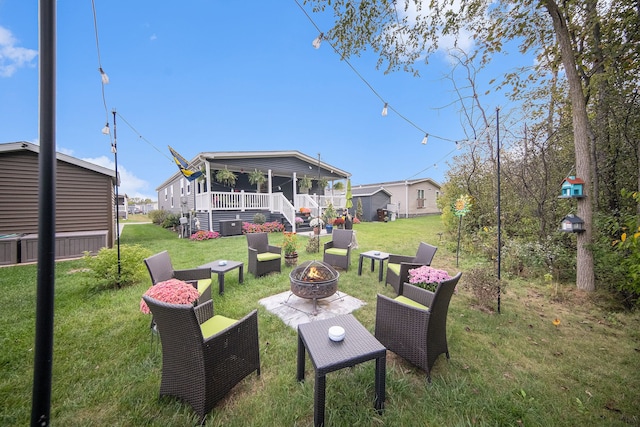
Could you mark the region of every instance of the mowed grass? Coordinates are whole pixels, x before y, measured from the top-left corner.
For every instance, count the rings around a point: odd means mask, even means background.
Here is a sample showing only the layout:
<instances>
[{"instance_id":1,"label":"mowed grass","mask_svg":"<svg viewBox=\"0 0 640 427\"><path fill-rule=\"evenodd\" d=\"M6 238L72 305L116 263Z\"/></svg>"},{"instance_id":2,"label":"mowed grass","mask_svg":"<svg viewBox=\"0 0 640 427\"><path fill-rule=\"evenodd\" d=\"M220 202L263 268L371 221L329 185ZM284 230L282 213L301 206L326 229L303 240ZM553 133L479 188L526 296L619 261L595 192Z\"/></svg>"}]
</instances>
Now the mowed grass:
<instances>
[{"instance_id":1,"label":"mowed grass","mask_svg":"<svg viewBox=\"0 0 640 427\"><path fill-rule=\"evenodd\" d=\"M367 303L353 314L373 333L377 292L393 296L392 289L379 282L366 259L362 276L357 276L358 252L375 249L402 254L414 254L420 240L440 246L432 264L453 273L463 271L463 278L449 309L448 331L451 360L441 355L434 366L431 385L426 382L425 373L389 352L387 360L387 402L383 416L374 411L374 362L368 362L327 375L326 423L330 426L627 426L640 425L640 315L610 310L604 293L583 294L570 285L560 286L558 293L542 282L510 280L501 301L501 315L479 310L463 279L465 271L483 262L462 254L456 268L455 237L446 238L439 218L434 216L383 223L363 223L355 226L359 247L352 256L350 271L341 273L339 289ZM119 290L96 291L82 260L60 262L56 266L55 332L51 408L52 425L67 426L187 426L199 423L190 407L173 398L158 398L161 369L161 344L149 331L150 318L139 311L140 296L150 285L149 281ZM284 266L281 274L257 279L246 272L247 252L244 235L194 243L153 225L126 225L122 237L122 244L139 244L153 252L168 250L176 268L188 268L221 258L245 261L245 281L239 285L237 271L226 274L224 297L214 293L216 312L238 318L255 308L259 311L259 333L262 375L246 377L207 417L207 426L311 426L313 421L313 371L308 362L305 383L296 382L297 333L257 303L259 299L288 290L290 268ZM0 268L0 426L21 426L29 424L31 410L37 265ZM304 252L307 237L300 236L300 262L322 257ZM270 242L280 244L282 234L271 234Z\"/></svg>"}]
</instances>

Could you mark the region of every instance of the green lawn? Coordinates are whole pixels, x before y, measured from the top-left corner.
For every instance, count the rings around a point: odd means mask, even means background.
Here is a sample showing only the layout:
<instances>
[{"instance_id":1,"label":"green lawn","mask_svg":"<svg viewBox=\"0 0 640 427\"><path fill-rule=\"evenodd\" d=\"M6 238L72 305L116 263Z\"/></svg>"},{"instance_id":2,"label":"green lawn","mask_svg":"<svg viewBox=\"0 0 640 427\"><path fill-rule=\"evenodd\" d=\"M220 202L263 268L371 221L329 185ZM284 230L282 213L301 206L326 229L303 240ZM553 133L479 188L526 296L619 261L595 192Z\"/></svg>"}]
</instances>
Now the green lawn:
<instances>
[{"instance_id":1,"label":"green lawn","mask_svg":"<svg viewBox=\"0 0 640 427\"><path fill-rule=\"evenodd\" d=\"M547 284L511 280L502 299L502 315L477 310L470 292L465 288L464 271L482 262L462 254L456 269L455 238L448 239L437 216L356 225L358 244L348 272L341 272L339 289L368 303L353 314L373 333L376 293L393 294L366 266L361 277L357 275L358 252L374 249L403 254L414 253L420 240L440 246L432 265L452 272L463 271L463 277L450 306L448 330L451 359L440 356L433 369L431 385L426 383L425 373L389 352L387 360L387 397L385 414L379 416L373 408L374 366L373 361L327 375L326 423L330 426L467 426L625 426L640 425L640 314L609 311L601 293L586 295L568 286L560 286L561 303ZM139 312L140 295L151 285L148 281L126 289L96 292L82 260L58 262L56 272L56 309L51 414L53 426L194 426L198 421L190 407L172 398L158 399L161 365L161 347L149 332L150 317ZM207 416L207 426L310 426L313 418L313 367L308 363L305 384L296 382L296 332L258 304L258 299L288 290L288 268L283 266L282 274L256 279L245 271L245 284L239 285L235 270L226 276L224 297L213 293L216 312L238 318L256 307L259 312L261 376L251 375L241 383ZM29 424L32 388L36 277L36 265L0 268L0 409L0 426L23 426ZM219 258L247 261L246 239L243 235L195 243L152 225L127 225L122 235L122 244L139 244L154 252L169 249L175 268L189 268ZM302 247L300 261L322 258L320 254L307 254ZM269 236L273 244L281 243L281 233ZM561 319L557 327L551 321Z\"/></svg>"}]
</instances>

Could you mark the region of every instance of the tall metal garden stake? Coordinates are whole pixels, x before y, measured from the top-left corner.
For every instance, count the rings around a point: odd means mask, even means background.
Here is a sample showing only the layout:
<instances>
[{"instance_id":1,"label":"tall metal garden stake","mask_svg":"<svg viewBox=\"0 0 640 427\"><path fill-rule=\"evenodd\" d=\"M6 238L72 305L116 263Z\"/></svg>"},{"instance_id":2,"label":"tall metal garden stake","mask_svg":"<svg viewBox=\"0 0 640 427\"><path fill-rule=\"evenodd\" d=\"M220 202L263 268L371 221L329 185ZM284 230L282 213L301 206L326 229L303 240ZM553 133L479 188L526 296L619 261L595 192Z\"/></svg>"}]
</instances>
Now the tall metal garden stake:
<instances>
[{"instance_id":1,"label":"tall metal garden stake","mask_svg":"<svg viewBox=\"0 0 640 427\"><path fill-rule=\"evenodd\" d=\"M112 110L113 116L113 131L114 137L112 146L111 150L114 155L115 168L116 180L115 192L116 202L116 214L117 260L117 280L116 284L119 289L121 286L121 262L120 239L119 216L119 187L120 181L118 171L117 148L116 118L116 110L114 109ZM127 210L127 205L123 207Z\"/></svg>"},{"instance_id":2,"label":"tall metal garden stake","mask_svg":"<svg viewBox=\"0 0 640 427\"><path fill-rule=\"evenodd\" d=\"M497 272L498 284L497 307L498 315L501 311L501 189L500 182L501 184L500 173L500 149L499 120L499 106L496 109L496 122L497 150L497 247Z\"/></svg>"}]
</instances>

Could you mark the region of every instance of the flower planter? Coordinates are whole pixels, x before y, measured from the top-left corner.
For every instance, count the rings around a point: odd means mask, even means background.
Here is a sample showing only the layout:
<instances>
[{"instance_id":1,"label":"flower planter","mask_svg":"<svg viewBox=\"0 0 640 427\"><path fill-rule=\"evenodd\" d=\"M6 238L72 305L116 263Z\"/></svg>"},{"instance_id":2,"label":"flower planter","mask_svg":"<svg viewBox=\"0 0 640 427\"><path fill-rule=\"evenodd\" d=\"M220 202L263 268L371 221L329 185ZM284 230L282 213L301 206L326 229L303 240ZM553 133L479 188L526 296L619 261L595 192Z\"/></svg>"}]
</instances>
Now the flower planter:
<instances>
[{"instance_id":1,"label":"flower planter","mask_svg":"<svg viewBox=\"0 0 640 427\"><path fill-rule=\"evenodd\" d=\"M297 265L298 259L298 254L296 253L292 254L285 254L285 265L290 267L293 266Z\"/></svg>"},{"instance_id":2,"label":"flower planter","mask_svg":"<svg viewBox=\"0 0 640 427\"><path fill-rule=\"evenodd\" d=\"M326 225L326 228L327 234L332 234L333 226L334 225Z\"/></svg>"}]
</instances>

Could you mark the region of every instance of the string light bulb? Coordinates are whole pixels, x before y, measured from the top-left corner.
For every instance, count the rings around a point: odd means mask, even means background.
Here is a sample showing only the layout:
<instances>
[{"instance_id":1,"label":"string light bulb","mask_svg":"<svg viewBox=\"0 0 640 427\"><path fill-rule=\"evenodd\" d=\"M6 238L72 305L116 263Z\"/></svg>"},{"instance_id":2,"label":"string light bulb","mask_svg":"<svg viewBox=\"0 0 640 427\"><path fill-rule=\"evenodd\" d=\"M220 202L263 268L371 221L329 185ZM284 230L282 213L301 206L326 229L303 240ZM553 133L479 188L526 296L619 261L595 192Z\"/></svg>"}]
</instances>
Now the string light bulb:
<instances>
[{"instance_id":1,"label":"string light bulb","mask_svg":"<svg viewBox=\"0 0 640 427\"><path fill-rule=\"evenodd\" d=\"M320 46L324 38L324 34L322 32L313 40L312 44L315 49L319 49Z\"/></svg>"},{"instance_id":2,"label":"string light bulb","mask_svg":"<svg viewBox=\"0 0 640 427\"><path fill-rule=\"evenodd\" d=\"M382 111L381 114L384 117L386 117L388 113L388 103L385 103Z\"/></svg>"},{"instance_id":3,"label":"string light bulb","mask_svg":"<svg viewBox=\"0 0 640 427\"><path fill-rule=\"evenodd\" d=\"M108 76L102 68L100 66L99 71L101 75L102 83L104 84L108 84L109 82L109 78Z\"/></svg>"},{"instance_id":4,"label":"string light bulb","mask_svg":"<svg viewBox=\"0 0 640 427\"><path fill-rule=\"evenodd\" d=\"M425 145L427 144L429 135L430 134L426 133L422 141L422 144Z\"/></svg>"},{"instance_id":5,"label":"string light bulb","mask_svg":"<svg viewBox=\"0 0 640 427\"><path fill-rule=\"evenodd\" d=\"M102 134L105 135L109 135L110 133L109 123L107 122L103 128L102 129Z\"/></svg>"}]
</instances>

